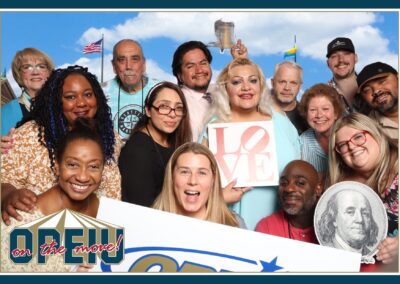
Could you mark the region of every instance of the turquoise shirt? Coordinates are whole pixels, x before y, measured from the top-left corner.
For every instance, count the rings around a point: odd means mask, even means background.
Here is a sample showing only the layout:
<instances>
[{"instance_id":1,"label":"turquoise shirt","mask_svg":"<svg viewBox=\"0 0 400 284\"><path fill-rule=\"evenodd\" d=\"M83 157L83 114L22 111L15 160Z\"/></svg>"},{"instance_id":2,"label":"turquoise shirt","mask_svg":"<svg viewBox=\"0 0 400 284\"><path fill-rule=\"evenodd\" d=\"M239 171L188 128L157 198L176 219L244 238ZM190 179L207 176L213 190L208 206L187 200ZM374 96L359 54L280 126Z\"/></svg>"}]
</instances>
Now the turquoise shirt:
<instances>
[{"instance_id":1,"label":"turquoise shirt","mask_svg":"<svg viewBox=\"0 0 400 284\"><path fill-rule=\"evenodd\" d=\"M18 98L9 102L1 107L1 136L3 136L7 135L11 128L16 127L16 124L23 118L23 114L19 103Z\"/></svg>"},{"instance_id":2,"label":"turquoise shirt","mask_svg":"<svg viewBox=\"0 0 400 284\"><path fill-rule=\"evenodd\" d=\"M267 187L254 187L249 191L245 193L240 201L230 206L233 210L243 218L249 230L254 230L258 221L265 217L270 215L278 209L278 196L277 194L278 186L269 186ZM274 111L272 113L272 119L275 135L275 141L277 153L278 167L279 174L281 174L286 165L293 160L300 159L300 144L297 130L286 116ZM207 138L206 127L203 133L203 138Z\"/></svg>"},{"instance_id":3,"label":"turquoise shirt","mask_svg":"<svg viewBox=\"0 0 400 284\"><path fill-rule=\"evenodd\" d=\"M128 140L132 130L141 116L143 115L143 108L145 99L149 91L158 81L149 79L144 88L135 93L130 94L121 87L121 89L118 82L115 78L102 84L102 88L107 98L108 103L111 109L113 122L115 131L121 136L123 140Z\"/></svg>"},{"instance_id":4,"label":"turquoise shirt","mask_svg":"<svg viewBox=\"0 0 400 284\"><path fill-rule=\"evenodd\" d=\"M313 165L317 172L322 173L326 173L328 169L328 155L324 151L318 142L316 135L315 130L310 127L307 131L303 132L301 136L300 135L301 151L302 159L308 162Z\"/></svg>"}]
</instances>

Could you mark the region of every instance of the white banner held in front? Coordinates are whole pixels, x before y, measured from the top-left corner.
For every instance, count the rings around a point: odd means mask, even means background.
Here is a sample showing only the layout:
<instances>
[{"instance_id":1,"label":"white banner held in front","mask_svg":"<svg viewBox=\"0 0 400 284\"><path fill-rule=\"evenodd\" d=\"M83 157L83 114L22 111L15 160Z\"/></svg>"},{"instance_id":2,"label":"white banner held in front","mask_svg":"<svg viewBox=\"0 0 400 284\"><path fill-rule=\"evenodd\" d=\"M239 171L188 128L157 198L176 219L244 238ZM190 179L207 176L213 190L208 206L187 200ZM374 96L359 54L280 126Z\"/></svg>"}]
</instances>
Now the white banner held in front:
<instances>
[{"instance_id":1,"label":"white banner held in front","mask_svg":"<svg viewBox=\"0 0 400 284\"><path fill-rule=\"evenodd\" d=\"M209 124L208 129L209 148L213 153L218 163L221 174L221 180L223 188L232 180L237 179L236 187L277 185L279 178L275 140L274 129L272 121L254 121L252 122L228 123L221 123Z\"/></svg>"},{"instance_id":2,"label":"white banner held in front","mask_svg":"<svg viewBox=\"0 0 400 284\"><path fill-rule=\"evenodd\" d=\"M97 219L124 227L125 249L124 261L117 265L108 265L99 261L93 271L116 272L256 272L353 272L359 271L361 255L360 254L293 240L273 236L265 234L204 221L182 216L105 198L101 198Z\"/></svg>"}]
</instances>

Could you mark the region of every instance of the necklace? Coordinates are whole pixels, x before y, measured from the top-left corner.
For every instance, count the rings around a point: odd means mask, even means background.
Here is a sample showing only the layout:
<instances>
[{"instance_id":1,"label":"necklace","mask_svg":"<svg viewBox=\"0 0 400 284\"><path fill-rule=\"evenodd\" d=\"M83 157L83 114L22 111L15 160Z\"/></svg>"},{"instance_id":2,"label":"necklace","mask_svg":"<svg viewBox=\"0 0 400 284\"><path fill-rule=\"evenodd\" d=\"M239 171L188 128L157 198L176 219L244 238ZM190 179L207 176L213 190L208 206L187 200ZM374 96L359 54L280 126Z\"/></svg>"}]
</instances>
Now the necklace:
<instances>
[{"instance_id":1,"label":"necklace","mask_svg":"<svg viewBox=\"0 0 400 284\"><path fill-rule=\"evenodd\" d=\"M292 235L291 225L289 219L285 213L285 219L287 220L288 226L288 231L289 239L293 239L296 240ZM306 236L306 234L302 232L299 233L300 237L304 239Z\"/></svg>"},{"instance_id":2,"label":"necklace","mask_svg":"<svg viewBox=\"0 0 400 284\"><path fill-rule=\"evenodd\" d=\"M164 160L159 148L156 143L154 139L151 134L151 133L148 128L148 127L147 123L145 127L146 129L146 130L150 137L153 143L154 148L155 148L160 160L161 164L163 167L164 168L165 168L166 162Z\"/></svg>"}]
</instances>

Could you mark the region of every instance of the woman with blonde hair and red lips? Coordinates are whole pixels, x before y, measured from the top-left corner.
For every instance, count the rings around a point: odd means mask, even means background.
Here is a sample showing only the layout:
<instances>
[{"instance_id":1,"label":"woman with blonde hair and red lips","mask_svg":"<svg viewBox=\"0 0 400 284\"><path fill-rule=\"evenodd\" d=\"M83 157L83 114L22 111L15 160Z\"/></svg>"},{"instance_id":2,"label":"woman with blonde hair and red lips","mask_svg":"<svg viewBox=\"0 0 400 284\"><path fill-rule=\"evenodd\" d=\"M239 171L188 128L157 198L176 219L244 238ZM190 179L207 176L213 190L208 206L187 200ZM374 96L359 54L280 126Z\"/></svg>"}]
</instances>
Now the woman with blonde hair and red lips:
<instances>
[{"instance_id":1,"label":"woman with blonde hair and red lips","mask_svg":"<svg viewBox=\"0 0 400 284\"><path fill-rule=\"evenodd\" d=\"M28 264L15 264L9 259L10 241L10 234L16 227L58 212L64 209L67 209L96 218L99 202L95 192L99 188L102 178L103 171L106 160L101 138L99 134L95 129L94 122L90 119L78 118L72 130L67 133L63 140L60 141L55 154L55 167L58 180L57 184L38 196L35 210L29 213L20 211L21 216L23 216L22 222L12 219L12 223L8 227L2 222L1 241L1 271L6 272L68 272L73 270L75 266L64 264L64 257L62 254L50 255L47 260L45 265L38 264L33 260ZM91 266L81 265L77 270L81 272L87 271Z\"/></svg>"},{"instance_id":2,"label":"woman with blonde hair and red lips","mask_svg":"<svg viewBox=\"0 0 400 284\"><path fill-rule=\"evenodd\" d=\"M245 224L240 217L229 210L224 200L221 189L220 176L217 163L211 151L206 147L197 143L189 142L179 147L173 154L166 168L164 181L162 191L154 203L153 208L160 210L185 216L226 225L245 228Z\"/></svg>"},{"instance_id":3,"label":"woman with blonde hair and red lips","mask_svg":"<svg viewBox=\"0 0 400 284\"><path fill-rule=\"evenodd\" d=\"M149 92L145 101L145 114L136 124L130 137L121 151L119 162L119 166L122 182L122 200L135 204L150 207L153 203L155 199L161 191L165 168L170 157L176 148L186 142L191 141L191 132L185 97L178 86L169 82L162 82L155 85Z\"/></svg>"},{"instance_id":4,"label":"woman with blonde hair and red lips","mask_svg":"<svg viewBox=\"0 0 400 284\"><path fill-rule=\"evenodd\" d=\"M389 139L376 122L370 118L359 113L353 113L341 118L334 124L329 142L329 172L327 180L327 187L342 181L355 181L363 183L372 188L381 198L385 206L388 217L388 236L378 247L379 251L376 258L383 263L394 263L398 262L399 239L398 232L398 204L399 200L398 195L398 145ZM393 265L398 271L398 264ZM388 268L382 267L383 271Z\"/></svg>"},{"instance_id":5,"label":"woman with blonde hair and red lips","mask_svg":"<svg viewBox=\"0 0 400 284\"><path fill-rule=\"evenodd\" d=\"M300 138L302 159L312 164L318 173L322 184L324 184L325 177L328 165L328 149L329 139L334 122L340 117L342 116L343 108L337 91L333 87L320 83L322 84L317 84L308 89L303 95L300 102L299 109L301 114L307 121L310 128L301 134Z\"/></svg>"},{"instance_id":6,"label":"woman with blonde hair and red lips","mask_svg":"<svg viewBox=\"0 0 400 284\"><path fill-rule=\"evenodd\" d=\"M207 125L213 123L222 123L271 121L274 129L278 171L281 172L288 162L300 158L300 147L298 133L296 129L284 113L276 112L272 107L272 102L269 90L266 86L265 78L260 67L248 58L238 58L229 63L221 72L216 83L216 87L212 92L213 101L212 106L206 118L207 123L201 136L203 144L208 144ZM260 219L275 212L278 207L277 190L277 186L263 186L251 188L235 188L235 180L229 183L223 190L224 199L231 206L233 210L243 218L249 229L253 230Z\"/></svg>"}]
</instances>

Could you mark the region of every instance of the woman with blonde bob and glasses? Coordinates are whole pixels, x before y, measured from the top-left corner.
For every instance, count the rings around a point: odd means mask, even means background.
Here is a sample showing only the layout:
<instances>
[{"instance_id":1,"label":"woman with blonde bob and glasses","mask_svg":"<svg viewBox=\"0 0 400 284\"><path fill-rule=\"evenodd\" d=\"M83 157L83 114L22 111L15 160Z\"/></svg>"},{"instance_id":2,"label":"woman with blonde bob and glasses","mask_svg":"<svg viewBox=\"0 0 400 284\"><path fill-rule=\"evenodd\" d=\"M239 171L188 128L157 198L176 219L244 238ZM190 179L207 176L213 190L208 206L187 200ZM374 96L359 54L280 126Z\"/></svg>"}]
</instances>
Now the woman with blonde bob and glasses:
<instances>
[{"instance_id":1,"label":"woman with blonde bob and glasses","mask_svg":"<svg viewBox=\"0 0 400 284\"><path fill-rule=\"evenodd\" d=\"M283 112L281 113L273 110L271 96L266 84L265 78L262 71L258 65L246 58L238 58L229 63L221 72L216 83L216 88L212 90L213 102L209 113L206 119L207 123L203 131L202 138L202 143L208 146L208 139L207 128L208 124L217 123L229 123L271 121L273 125L278 169L279 173L283 171L284 167L292 160L300 159L300 144L297 130ZM235 187L235 180L232 180L223 190L224 198L226 202L232 206L232 209L244 219L249 229L254 230L256 225L260 219L271 214L278 209L277 186L258 186L251 189Z\"/></svg>"},{"instance_id":2,"label":"woman with blonde bob and glasses","mask_svg":"<svg viewBox=\"0 0 400 284\"><path fill-rule=\"evenodd\" d=\"M32 101L36 96L38 92L42 87L54 69L54 64L50 57L46 54L38 49L29 47L16 52L12 62L12 71L13 77L22 91L21 95L17 98L12 100L1 107L1 152L5 154L13 147L13 142L11 137L17 125L21 120L29 117L31 108Z\"/></svg>"},{"instance_id":3,"label":"woman with blonde bob and glasses","mask_svg":"<svg viewBox=\"0 0 400 284\"><path fill-rule=\"evenodd\" d=\"M197 143L189 142L179 147L173 154L166 168L165 177L162 191L154 203L153 208L164 211L230 226L245 228L244 222L240 217L229 210L224 200L221 189L220 176L217 163L211 151L206 147Z\"/></svg>"},{"instance_id":4,"label":"woman with blonde bob and glasses","mask_svg":"<svg viewBox=\"0 0 400 284\"><path fill-rule=\"evenodd\" d=\"M392 142L382 131L376 122L368 117L359 113L353 113L337 120L333 127L329 143L329 173L327 181L327 187L339 182L349 180L363 183L371 187L381 198L385 206L387 213L389 222L388 231L388 236L381 244L376 258L384 263L395 263L398 257L399 242L398 229L398 146Z\"/></svg>"},{"instance_id":5,"label":"woman with blonde bob and glasses","mask_svg":"<svg viewBox=\"0 0 400 284\"><path fill-rule=\"evenodd\" d=\"M121 175L122 185L122 200L135 204L150 207L153 203L155 199L161 191L164 175L165 168L170 157L175 149L186 142L191 141L192 136L190 127L188 109L184 95L177 85L169 82L162 82L153 86L149 92L144 103L145 113L136 124L131 135L122 150L119 160L119 167Z\"/></svg>"}]
</instances>

